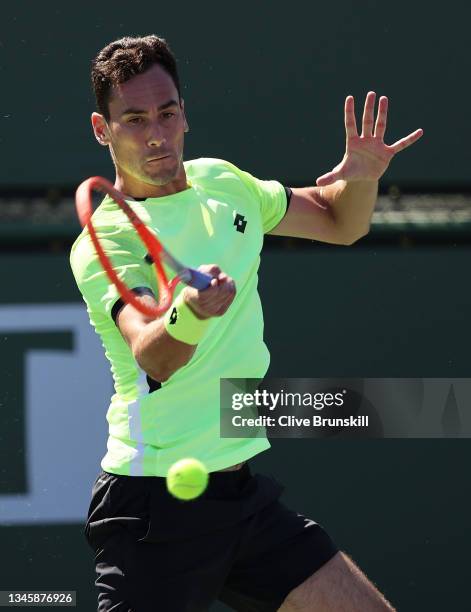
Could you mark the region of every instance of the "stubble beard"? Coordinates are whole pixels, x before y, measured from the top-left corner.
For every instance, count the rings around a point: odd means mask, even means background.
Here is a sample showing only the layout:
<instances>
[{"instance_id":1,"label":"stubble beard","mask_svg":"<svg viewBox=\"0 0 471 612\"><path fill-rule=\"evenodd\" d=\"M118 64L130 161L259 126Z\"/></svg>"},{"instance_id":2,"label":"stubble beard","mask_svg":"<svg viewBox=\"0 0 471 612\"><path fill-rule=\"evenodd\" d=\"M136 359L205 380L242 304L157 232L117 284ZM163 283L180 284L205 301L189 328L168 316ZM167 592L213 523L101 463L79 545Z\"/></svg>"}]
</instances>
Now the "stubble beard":
<instances>
[{"instance_id":1,"label":"stubble beard","mask_svg":"<svg viewBox=\"0 0 471 612\"><path fill-rule=\"evenodd\" d=\"M159 186L163 186L175 180L178 176L179 166L177 165L173 170L169 169L164 173L161 172L157 175L153 174L150 172L145 172L142 178L154 185Z\"/></svg>"}]
</instances>

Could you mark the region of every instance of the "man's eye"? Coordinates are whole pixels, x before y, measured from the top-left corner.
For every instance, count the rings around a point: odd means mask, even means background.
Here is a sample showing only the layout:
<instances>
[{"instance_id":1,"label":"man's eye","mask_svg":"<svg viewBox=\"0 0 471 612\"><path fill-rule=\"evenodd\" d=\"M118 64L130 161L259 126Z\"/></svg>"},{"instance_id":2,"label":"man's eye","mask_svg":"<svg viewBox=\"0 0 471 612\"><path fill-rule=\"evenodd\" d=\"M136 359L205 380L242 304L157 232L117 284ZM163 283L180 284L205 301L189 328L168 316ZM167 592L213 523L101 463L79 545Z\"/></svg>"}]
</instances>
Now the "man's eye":
<instances>
[{"instance_id":1,"label":"man's eye","mask_svg":"<svg viewBox=\"0 0 471 612\"><path fill-rule=\"evenodd\" d=\"M129 123L134 123L134 124L139 122L143 120L142 119L141 117L133 117L135 118L131 118L128 122Z\"/></svg>"},{"instance_id":2,"label":"man's eye","mask_svg":"<svg viewBox=\"0 0 471 612\"><path fill-rule=\"evenodd\" d=\"M175 116L175 113L169 112L165 112L167 113L163 113L163 114L165 118L169 118Z\"/></svg>"}]
</instances>

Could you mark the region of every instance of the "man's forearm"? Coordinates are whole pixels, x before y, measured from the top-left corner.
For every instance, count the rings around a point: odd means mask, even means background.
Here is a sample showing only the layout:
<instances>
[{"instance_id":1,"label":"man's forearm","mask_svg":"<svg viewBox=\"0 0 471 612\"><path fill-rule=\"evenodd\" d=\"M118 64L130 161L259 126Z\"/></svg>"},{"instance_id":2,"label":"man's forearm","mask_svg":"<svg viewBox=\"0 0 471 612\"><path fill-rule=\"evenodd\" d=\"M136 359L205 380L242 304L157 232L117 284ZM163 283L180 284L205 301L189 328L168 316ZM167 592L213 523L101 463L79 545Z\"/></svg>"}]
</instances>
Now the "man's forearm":
<instances>
[{"instance_id":1,"label":"man's forearm","mask_svg":"<svg viewBox=\"0 0 471 612\"><path fill-rule=\"evenodd\" d=\"M134 357L141 368L152 378L160 382L164 382L176 371L188 363L196 350L196 346L187 344L179 341L170 336L165 328L163 318L160 318L148 323L140 333L133 348Z\"/></svg>"},{"instance_id":2,"label":"man's forearm","mask_svg":"<svg viewBox=\"0 0 471 612\"><path fill-rule=\"evenodd\" d=\"M321 197L329 203L337 227L340 233L349 241L354 242L368 233L371 219L377 199L378 189L378 181L357 181L347 182L342 180L321 189Z\"/></svg>"}]
</instances>

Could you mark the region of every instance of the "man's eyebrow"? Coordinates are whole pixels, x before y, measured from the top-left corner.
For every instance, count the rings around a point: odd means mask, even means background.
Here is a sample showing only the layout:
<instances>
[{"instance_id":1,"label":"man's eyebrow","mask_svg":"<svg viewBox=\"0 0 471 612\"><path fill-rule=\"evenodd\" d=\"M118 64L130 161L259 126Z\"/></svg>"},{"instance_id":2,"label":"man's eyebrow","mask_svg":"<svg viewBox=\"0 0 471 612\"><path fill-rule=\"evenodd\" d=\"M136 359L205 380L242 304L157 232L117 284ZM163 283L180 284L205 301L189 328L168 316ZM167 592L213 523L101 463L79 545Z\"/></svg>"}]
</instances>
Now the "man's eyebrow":
<instances>
[{"instance_id":1,"label":"man's eyebrow","mask_svg":"<svg viewBox=\"0 0 471 612\"><path fill-rule=\"evenodd\" d=\"M129 114L134 114L138 115L147 113L147 111L136 108L128 108L121 114L121 118L122 117ZM161 111L166 109L172 106L178 106L178 102L177 101L172 99L158 107L158 111Z\"/></svg>"}]
</instances>

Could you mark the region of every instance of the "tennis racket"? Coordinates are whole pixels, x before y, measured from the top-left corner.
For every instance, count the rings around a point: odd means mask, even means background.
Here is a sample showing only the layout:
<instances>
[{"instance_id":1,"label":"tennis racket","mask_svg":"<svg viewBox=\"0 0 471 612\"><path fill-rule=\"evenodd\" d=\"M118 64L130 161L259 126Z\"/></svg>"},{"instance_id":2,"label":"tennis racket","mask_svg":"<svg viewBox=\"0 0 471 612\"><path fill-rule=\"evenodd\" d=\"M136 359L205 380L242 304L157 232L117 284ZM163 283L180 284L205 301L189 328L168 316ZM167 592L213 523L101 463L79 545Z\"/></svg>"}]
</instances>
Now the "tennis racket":
<instances>
[{"instance_id":1,"label":"tennis racket","mask_svg":"<svg viewBox=\"0 0 471 612\"><path fill-rule=\"evenodd\" d=\"M78 216L82 227L87 226L92 241L102 266L110 280L116 287L123 300L145 315L152 317L158 317L165 313L171 305L176 285L180 282L200 290L207 288L211 284L212 277L206 274L185 266L175 259L163 246L157 238L141 220L136 213L125 200L123 195L107 180L98 176L87 179L77 187L75 200ZM127 216L131 222L146 246L155 266L158 290L158 306L150 307L140 302L135 295L118 276L113 268L110 260L101 246L92 222L93 206L93 190L109 195ZM163 266L163 262L177 274L169 282Z\"/></svg>"}]
</instances>

